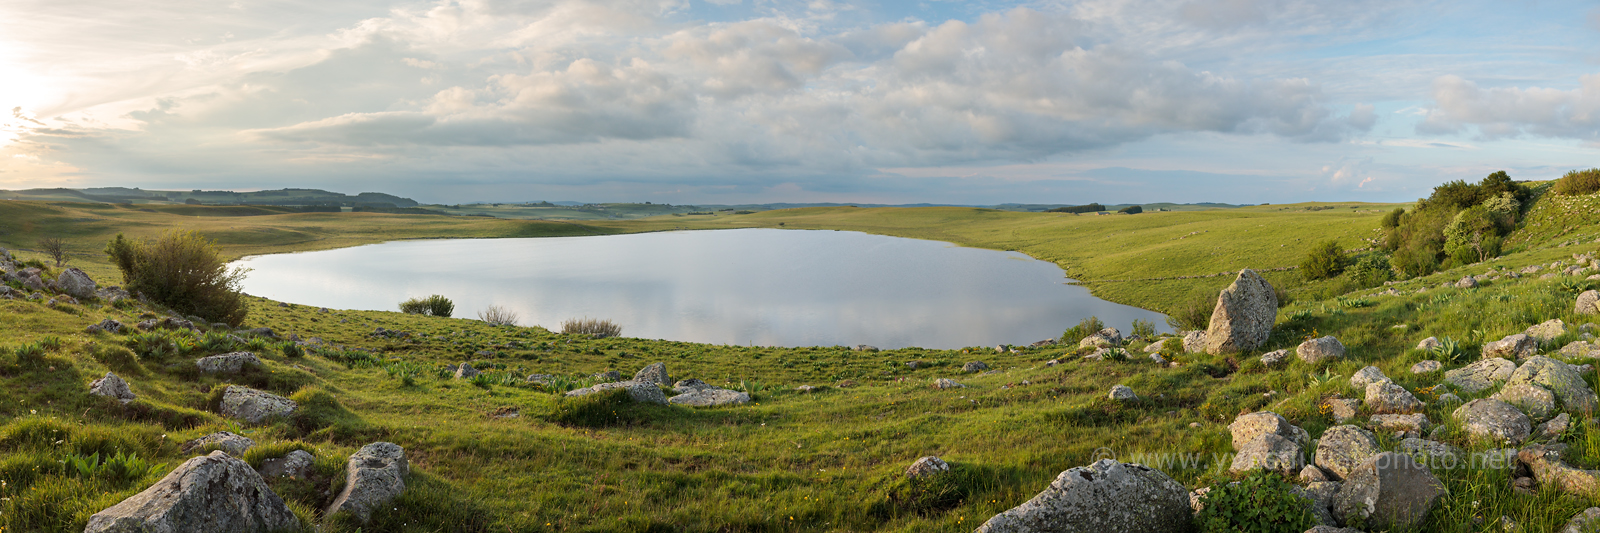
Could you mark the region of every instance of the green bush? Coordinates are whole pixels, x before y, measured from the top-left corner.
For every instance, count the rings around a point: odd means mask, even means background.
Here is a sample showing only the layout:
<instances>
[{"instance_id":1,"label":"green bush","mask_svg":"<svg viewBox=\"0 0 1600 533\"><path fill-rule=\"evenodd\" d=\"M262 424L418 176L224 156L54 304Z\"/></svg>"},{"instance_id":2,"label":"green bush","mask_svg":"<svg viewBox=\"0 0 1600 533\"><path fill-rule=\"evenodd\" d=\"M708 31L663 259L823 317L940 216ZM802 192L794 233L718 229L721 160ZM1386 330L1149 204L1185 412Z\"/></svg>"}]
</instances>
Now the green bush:
<instances>
[{"instance_id":1,"label":"green bush","mask_svg":"<svg viewBox=\"0 0 1600 533\"><path fill-rule=\"evenodd\" d=\"M1346 260L1345 254L1336 241L1328 240L1315 245L1300 265L1301 274L1308 280L1328 279L1338 275L1343 271Z\"/></svg>"},{"instance_id":2,"label":"green bush","mask_svg":"<svg viewBox=\"0 0 1600 533\"><path fill-rule=\"evenodd\" d=\"M222 322L234 326L242 324L248 312L239 286L248 271L242 268L228 269L214 242L193 231L169 230L153 241L143 239L131 240L119 234L107 245L105 252L122 273L127 291L139 293L186 315L197 315L211 322Z\"/></svg>"},{"instance_id":3,"label":"green bush","mask_svg":"<svg viewBox=\"0 0 1600 533\"><path fill-rule=\"evenodd\" d=\"M1133 321L1131 334L1140 338L1148 340L1153 339L1156 335L1156 328L1154 323L1150 321L1141 319L1137 319Z\"/></svg>"},{"instance_id":4,"label":"green bush","mask_svg":"<svg viewBox=\"0 0 1600 533\"><path fill-rule=\"evenodd\" d=\"M404 313L443 317L449 318L453 313L455 307L452 301L442 295L431 295L425 298L412 298L400 303L399 308Z\"/></svg>"},{"instance_id":5,"label":"green bush","mask_svg":"<svg viewBox=\"0 0 1600 533\"><path fill-rule=\"evenodd\" d=\"M1077 325L1064 331L1060 340L1062 344L1075 346L1083 339L1105 328L1104 323L1094 315L1081 320Z\"/></svg>"},{"instance_id":6,"label":"green bush","mask_svg":"<svg viewBox=\"0 0 1600 533\"><path fill-rule=\"evenodd\" d=\"M1578 170L1570 171L1557 181L1552 190L1553 194L1569 196L1592 194L1600 191L1600 169L1594 168L1586 170Z\"/></svg>"},{"instance_id":7,"label":"green bush","mask_svg":"<svg viewBox=\"0 0 1600 533\"><path fill-rule=\"evenodd\" d=\"M1389 256L1381 253L1369 253L1360 257L1348 271L1349 276L1363 287L1375 287L1393 279L1393 273Z\"/></svg>"},{"instance_id":8,"label":"green bush","mask_svg":"<svg viewBox=\"0 0 1600 533\"><path fill-rule=\"evenodd\" d=\"M1405 212L1405 208L1396 208L1396 209L1384 215L1380 222L1380 226L1385 229L1392 229L1399 226L1401 218Z\"/></svg>"},{"instance_id":9,"label":"green bush","mask_svg":"<svg viewBox=\"0 0 1600 533\"><path fill-rule=\"evenodd\" d=\"M1307 499L1293 492L1294 486L1277 475L1261 470L1255 470L1236 484L1218 484L1202 497L1203 510L1195 517L1203 532L1252 533L1271 533L1308 530L1317 524Z\"/></svg>"}]
</instances>

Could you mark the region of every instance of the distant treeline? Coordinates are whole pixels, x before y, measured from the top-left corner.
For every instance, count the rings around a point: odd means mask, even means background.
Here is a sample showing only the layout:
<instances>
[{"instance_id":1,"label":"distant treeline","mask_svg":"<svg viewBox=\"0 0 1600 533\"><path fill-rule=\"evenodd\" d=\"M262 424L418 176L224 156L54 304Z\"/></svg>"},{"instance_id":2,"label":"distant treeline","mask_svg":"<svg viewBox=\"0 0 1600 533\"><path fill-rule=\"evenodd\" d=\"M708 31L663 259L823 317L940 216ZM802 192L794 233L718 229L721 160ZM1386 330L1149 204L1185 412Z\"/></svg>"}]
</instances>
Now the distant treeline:
<instances>
[{"instance_id":1,"label":"distant treeline","mask_svg":"<svg viewBox=\"0 0 1600 533\"><path fill-rule=\"evenodd\" d=\"M453 216L449 213L430 209L410 207L396 207L392 205L385 206L359 205L352 208L352 212L370 212L375 213L398 214L436 215Z\"/></svg>"},{"instance_id":2,"label":"distant treeline","mask_svg":"<svg viewBox=\"0 0 1600 533\"><path fill-rule=\"evenodd\" d=\"M1060 207L1047 210L1047 212L1068 213L1087 213L1105 211L1105 207L1101 204L1095 203L1085 205Z\"/></svg>"}]
</instances>

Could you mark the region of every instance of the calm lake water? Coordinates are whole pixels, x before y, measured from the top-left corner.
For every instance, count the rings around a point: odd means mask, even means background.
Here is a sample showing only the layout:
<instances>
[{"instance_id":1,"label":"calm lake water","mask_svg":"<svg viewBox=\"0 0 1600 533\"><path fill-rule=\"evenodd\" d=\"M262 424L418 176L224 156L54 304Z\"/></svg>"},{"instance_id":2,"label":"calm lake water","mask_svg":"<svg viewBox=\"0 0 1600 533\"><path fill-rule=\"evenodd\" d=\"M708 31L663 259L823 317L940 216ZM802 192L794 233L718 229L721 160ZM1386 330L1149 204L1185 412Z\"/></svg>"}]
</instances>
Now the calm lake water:
<instances>
[{"instance_id":1,"label":"calm lake water","mask_svg":"<svg viewBox=\"0 0 1600 533\"><path fill-rule=\"evenodd\" d=\"M490 304L507 307L520 315L520 325L537 325L556 330L565 319L585 317L609 319L621 325L623 336L720 344L794 346L869 344L887 349L903 347L950 348L1029 343L1058 335L1091 314L1127 333L1136 318L1152 321L1165 331L1164 315L1095 298L1086 289L1068 284L1060 268L1018 253L964 248L947 243L835 231L740 229L583 237L404 241L325 251L248 257L237 263L252 269L243 285L246 293L294 303L339 309L392 310L404 299L439 293L455 301L457 318L473 318Z\"/></svg>"}]
</instances>

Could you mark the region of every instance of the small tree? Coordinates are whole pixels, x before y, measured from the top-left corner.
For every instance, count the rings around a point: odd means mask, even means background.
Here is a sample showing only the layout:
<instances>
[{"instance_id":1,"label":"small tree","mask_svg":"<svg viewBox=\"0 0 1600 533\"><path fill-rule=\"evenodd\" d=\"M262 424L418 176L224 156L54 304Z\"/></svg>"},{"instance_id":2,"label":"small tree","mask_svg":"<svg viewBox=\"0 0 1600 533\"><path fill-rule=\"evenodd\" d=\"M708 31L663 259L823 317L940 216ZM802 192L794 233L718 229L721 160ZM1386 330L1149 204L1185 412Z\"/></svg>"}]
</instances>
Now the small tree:
<instances>
[{"instance_id":1,"label":"small tree","mask_svg":"<svg viewBox=\"0 0 1600 533\"><path fill-rule=\"evenodd\" d=\"M57 267L62 266L70 260L64 242L58 238L51 237L38 240L38 245L43 253L52 259Z\"/></svg>"},{"instance_id":2,"label":"small tree","mask_svg":"<svg viewBox=\"0 0 1600 533\"><path fill-rule=\"evenodd\" d=\"M1308 280L1326 279L1336 276L1342 272L1346 258L1344 252L1335 240L1327 240L1314 246L1300 266L1302 274Z\"/></svg>"},{"instance_id":3,"label":"small tree","mask_svg":"<svg viewBox=\"0 0 1600 533\"><path fill-rule=\"evenodd\" d=\"M214 242L193 231L169 230L153 241L144 239L132 240L118 234L104 250L123 275L126 288L185 314L192 314L217 322L222 322L235 326L243 324L247 311L239 285L249 270L242 268L228 269Z\"/></svg>"}]
</instances>

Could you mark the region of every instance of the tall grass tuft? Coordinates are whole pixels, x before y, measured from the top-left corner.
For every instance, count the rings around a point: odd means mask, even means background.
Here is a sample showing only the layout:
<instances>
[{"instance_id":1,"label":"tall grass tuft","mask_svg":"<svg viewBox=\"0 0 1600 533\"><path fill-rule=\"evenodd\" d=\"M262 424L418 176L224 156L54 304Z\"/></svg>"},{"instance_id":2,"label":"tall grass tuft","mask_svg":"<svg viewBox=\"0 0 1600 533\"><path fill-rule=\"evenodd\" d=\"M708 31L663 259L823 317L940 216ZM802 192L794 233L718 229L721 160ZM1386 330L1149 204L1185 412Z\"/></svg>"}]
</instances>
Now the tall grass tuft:
<instances>
[{"instance_id":1,"label":"tall grass tuft","mask_svg":"<svg viewBox=\"0 0 1600 533\"><path fill-rule=\"evenodd\" d=\"M491 325L500 326L516 326L520 318L517 313L507 308L496 305L492 305L478 314L480 320Z\"/></svg>"},{"instance_id":2,"label":"tall grass tuft","mask_svg":"<svg viewBox=\"0 0 1600 533\"><path fill-rule=\"evenodd\" d=\"M1208 328L1216 303L1216 296L1199 296L1180 306L1168 313L1167 322L1173 329L1181 331L1190 330L1204 330Z\"/></svg>"},{"instance_id":3,"label":"tall grass tuft","mask_svg":"<svg viewBox=\"0 0 1600 533\"><path fill-rule=\"evenodd\" d=\"M618 337L621 333L621 327L609 320L585 318L583 319L570 319L562 323L562 334L571 334L587 335L596 338Z\"/></svg>"}]
</instances>

